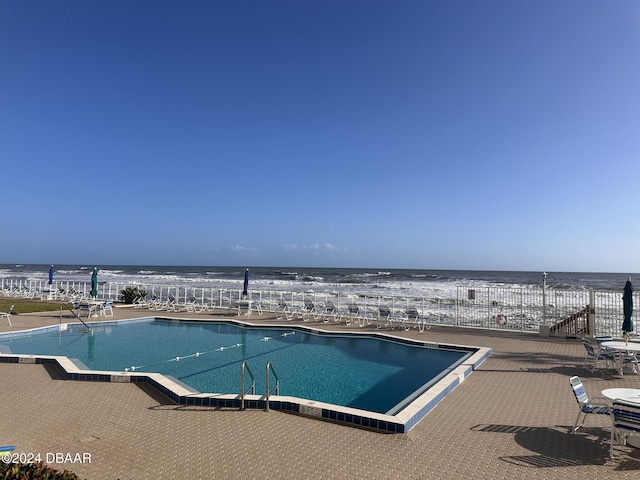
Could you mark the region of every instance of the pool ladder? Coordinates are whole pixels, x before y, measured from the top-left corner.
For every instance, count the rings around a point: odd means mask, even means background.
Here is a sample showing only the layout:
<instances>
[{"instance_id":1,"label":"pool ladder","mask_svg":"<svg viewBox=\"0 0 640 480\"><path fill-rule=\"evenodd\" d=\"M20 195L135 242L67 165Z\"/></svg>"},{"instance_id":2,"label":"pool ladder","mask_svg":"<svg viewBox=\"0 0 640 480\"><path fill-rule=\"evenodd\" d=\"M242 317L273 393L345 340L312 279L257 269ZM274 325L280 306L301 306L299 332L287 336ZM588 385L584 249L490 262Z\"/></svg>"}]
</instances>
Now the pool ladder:
<instances>
[{"instance_id":1,"label":"pool ladder","mask_svg":"<svg viewBox=\"0 0 640 480\"><path fill-rule=\"evenodd\" d=\"M255 376L244 360L241 365L240 379L241 385L240 392L241 410L245 410L245 396L249 390L251 394L255 394ZM279 387L280 385L279 378L271 362L266 362L266 389L265 394L266 406L265 410L269 412L269 401L271 394L279 395ZM247 389L245 385L245 372L248 373L251 378L251 385ZM276 382L274 388L270 390L270 378L272 374Z\"/></svg>"},{"instance_id":2,"label":"pool ladder","mask_svg":"<svg viewBox=\"0 0 640 480\"><path fill-rule=\"evenodd\" d=\"M69 304L65 303L61 303L60 306L60 311L59 315L60 321L61 324L62 313L65 308L71 312L90 332L92 330L91 329L80 317Z\"/></svg>"}]
</instances>

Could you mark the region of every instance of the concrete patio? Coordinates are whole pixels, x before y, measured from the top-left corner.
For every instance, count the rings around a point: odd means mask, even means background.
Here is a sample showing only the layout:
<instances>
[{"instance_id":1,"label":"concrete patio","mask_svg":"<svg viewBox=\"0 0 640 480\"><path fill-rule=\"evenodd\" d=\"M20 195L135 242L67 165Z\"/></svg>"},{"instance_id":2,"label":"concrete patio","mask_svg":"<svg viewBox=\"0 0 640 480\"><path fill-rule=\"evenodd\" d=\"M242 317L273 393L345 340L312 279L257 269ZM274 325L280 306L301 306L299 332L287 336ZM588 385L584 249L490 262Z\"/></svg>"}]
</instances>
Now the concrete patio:
<instances>
[{"instance_id":1,"label":"concrete patio","mask_svg":"<svg viewBox=\"0 0 640 480\"><path fill-rule=\"evenodd\" d=\"M541 338L524 334L437 327L422 333L412 330L401 335L447 343L492 347L494 354L406 435L382 434L275 411L244 411L178 406L146 385L64 381L55 368L38 365L0 364L1 391L0 444L16 445L16 452L40 454L90 454L90 462L50 464L57 469L66 468L87 479L286 478L378 478L431 479L445 478L636 479L640 474L640 461L608 458L609 417L589 415L586 428L573 435L568 434L578 410L568 380L571 375L580 375L591 398L605 388L620 387L640 388L640 376L603 372L591 373L582 367L584 348L578 339ZM13 328L2 322L1 332L75 321L57 313L12 316ZM115 319L151 316L222 319L229 313L194 314L141 311L126 307L114 308ZM252 315L249 322L282 323L273 317ZM329 326L344 331L358 326Z\"/></svg>"}]
</instances>

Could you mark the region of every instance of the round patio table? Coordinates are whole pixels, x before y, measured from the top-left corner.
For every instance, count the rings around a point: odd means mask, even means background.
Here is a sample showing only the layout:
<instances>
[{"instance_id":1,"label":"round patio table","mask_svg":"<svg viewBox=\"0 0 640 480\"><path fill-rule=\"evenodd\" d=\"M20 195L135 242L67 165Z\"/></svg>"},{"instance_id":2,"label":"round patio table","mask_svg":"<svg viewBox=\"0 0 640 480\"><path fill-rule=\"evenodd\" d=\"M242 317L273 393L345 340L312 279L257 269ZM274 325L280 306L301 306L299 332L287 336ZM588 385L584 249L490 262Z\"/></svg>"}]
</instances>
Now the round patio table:
<instances>
[{"instance_id":1,"label":"round patio table","mask_svg":"<svg viewBox=\"0 0 640 480\"><path fill-rule=\"evenodd\" d=\"M612 400L620 399L621 400L640 404L640 389L628 388L610 388L601 391L601 395ZM627 444L636 448L640 448L640 438L636 437L631 437L627 439Z\"/></svg>"},{"instance_id":2,"label":"round patio table","mask_svg":"<svg viewBox=\"0 0 640 480\"><path fill-rule=\"evenodd\" d=\"M606 341L601 343L601 346L606 348L612 350L630 355L635 355L640 353L640 343L633 342L617 341ZM620 374L623 375L623 362L624 358L621 354L618 358L618 369Z\"/></svg>"},{"instance_id":3,"label":"round patio table","mask_svg":"<svg viewBox=\"0 0 640 480\"><path fill-rule=\"evenodd\" d=\"M630 388L609 388L601 391L601 395L612 400L618 399L630 402L636 403L640 403L640 389Z\"/></svg>"}]
</instances>

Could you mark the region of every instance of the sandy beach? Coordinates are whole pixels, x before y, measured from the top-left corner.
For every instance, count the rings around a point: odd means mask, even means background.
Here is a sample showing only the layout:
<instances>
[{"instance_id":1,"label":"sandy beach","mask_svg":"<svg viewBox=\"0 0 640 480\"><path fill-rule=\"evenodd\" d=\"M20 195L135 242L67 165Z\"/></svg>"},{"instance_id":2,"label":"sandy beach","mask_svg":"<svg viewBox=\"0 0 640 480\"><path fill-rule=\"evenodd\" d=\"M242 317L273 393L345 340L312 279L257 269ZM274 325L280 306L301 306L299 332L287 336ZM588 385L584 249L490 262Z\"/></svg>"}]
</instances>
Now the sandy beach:
<instances>
[{"instance_id":1,"label":"sandy beach","mask_svg":"<svg viewBox=\"0 0 640 480\"><path fill-rule=\"evenodd\" d=\"M581 367L584 357L582 344L575 340L540 338L532 335L434 327L423 334L413 330L396 334L440 342L491 347L495 352L483 365L451 393L407 435L382 434L275 411L233 410L178 406L146 385L64 381L56 369L39 365L0 364L0 377L5 388L0 391L0 400L5 414L0 419L0 443L16 445L16 451L39 453L50 460L56 469L68 468L83 478L99 479L220 478L504 478L637 478L640 462L608 458L609 418L590 415L586 428L571 436L567 433L577 414L577 406L568 382L570 375L580 375L590 396L598 396L601 389L615 387L637 387L637 375L593 374ZM55 312L46 314L12 316L13 328L2 322L0 333L74 321ZM126 307L114 308L114 319L137 318L154 313ZM177 318L225 318L227 312L212 314L172 314ZM272 316L251 315L248 321L268 324L281 323ZM347 330L346 325L330 325L330 329Z\"/></svg>"}]
</instances>

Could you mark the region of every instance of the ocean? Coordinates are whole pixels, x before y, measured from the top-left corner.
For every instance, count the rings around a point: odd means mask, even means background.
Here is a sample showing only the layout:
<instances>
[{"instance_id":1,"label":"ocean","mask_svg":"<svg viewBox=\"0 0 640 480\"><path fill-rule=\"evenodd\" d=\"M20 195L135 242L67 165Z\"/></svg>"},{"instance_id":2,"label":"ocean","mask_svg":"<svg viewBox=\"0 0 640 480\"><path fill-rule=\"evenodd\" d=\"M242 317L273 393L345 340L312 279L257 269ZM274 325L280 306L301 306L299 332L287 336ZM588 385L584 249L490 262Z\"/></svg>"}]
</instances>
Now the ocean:
<instances>
[{"instance_id":1,"label":"ocean","mask_svg":"<svg viewBox=\"0 0 640 480\"><path fill-rule=\"evenodd\" d=\"M460 286L472 288L513 286L526 288L541 287L543 282L543 272L505 271L380 269L330 268L255 267L247 266L250 270L250 289L266 291L349 293L370 296L398 296L432 298L455 298L456 289ZM116 282L120 284L185 286L203 288L230 289L242 289L246 267L97 265L99 272L99 282ZM621 291L629 275L634 280L637 274L617 273L547 272L546 281L547 287L559 289L587 289ZM18 264L0 264L0 279L7 278L22 280L48 280L50 265ZM89 282L94 265L55 265L54 280L60 282Z\"/></svg>"}]
</instances>

